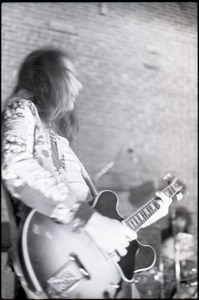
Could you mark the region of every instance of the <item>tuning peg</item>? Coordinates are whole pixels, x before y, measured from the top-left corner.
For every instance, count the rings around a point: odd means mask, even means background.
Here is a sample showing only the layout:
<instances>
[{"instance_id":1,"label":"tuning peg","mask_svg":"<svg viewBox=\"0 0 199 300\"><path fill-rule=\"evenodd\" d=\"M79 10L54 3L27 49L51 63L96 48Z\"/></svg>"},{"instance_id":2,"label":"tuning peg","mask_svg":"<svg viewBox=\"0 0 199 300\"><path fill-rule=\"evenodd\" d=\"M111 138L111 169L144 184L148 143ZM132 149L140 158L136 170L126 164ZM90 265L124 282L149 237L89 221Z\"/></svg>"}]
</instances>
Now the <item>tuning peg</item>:
<instances>
[{"instance_id":1,"label":"tuning peg","mask_svg":"<svg viewBox=\"0 0 199 300\"><path fill-rule=\"evenodd\" d=\"M174 180L175 176L171 175L171 173L167 173L163 178L163 180L167 182L169 184Z\"/></svg>"},{"instance_id":2,"label":"tuning peg","mask_svg":"<svg viewBox=\"0 0 199 300\"><path fill-rule=\"evenodd\" d=\"M176 195L177 200L179 201L183 198L183 194L180 192L179 191Z\"/></svg>"}]
</instances>

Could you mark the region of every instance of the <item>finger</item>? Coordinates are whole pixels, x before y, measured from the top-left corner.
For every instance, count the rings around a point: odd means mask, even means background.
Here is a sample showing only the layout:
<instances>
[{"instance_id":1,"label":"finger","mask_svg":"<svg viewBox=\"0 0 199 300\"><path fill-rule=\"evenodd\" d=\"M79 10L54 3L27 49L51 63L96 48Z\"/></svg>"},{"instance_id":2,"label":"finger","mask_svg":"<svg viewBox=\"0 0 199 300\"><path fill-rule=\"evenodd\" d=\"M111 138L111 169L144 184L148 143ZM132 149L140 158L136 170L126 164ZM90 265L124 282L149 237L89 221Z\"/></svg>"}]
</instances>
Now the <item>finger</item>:
<instances>
[{"instance_id":1,"label":"finger","mask_svg":"<svg viewBox=\"0 0 199 300\"><path fill-rule=\"evenodd\" d=\"M113 257L112 255L112 260L116 262L119 262L121 258L116 252Z\"/></svg>"},{"instance_id":2,"label":"finger","mask_svg":"<svg viewBox=\"0 0 199 300\"><path fill-rule=\"evenodd\" d=\"M158 218L161 218L167 215L169 210L169 205L167 203L160 201L158 201L160 206L158 210L154 215L154 218L155 216L158 221ZM155 218L154 221L156 221Z\"/></svg>"},{"instance_id":3,"label":"finger","mask_svg":"<svg viewBox=\"0 0 199 300\"><path fill-rule=\"evenodd\" d=\"M114 251L113 251L109 253L108 254L111 259L112 260L116 262L118 262L119 261L121 257L119 255L115 249Z\"/></svg>"},{"instance_id":4,"label":"finger","mask_svg":"<svg viewBox=\"0 0 199 300\"><path fill-rule=\"evenodd\" d=\"M118 245L116 249L116 250L120 256L125 256L127 253L127 249L122 245Z\"/></svg>"},{"instance_id":5,"label":"finger","mask_svg":"<svg viewBox=\"0 0 199 300\"><path fill-rule=\"evenodd\" d=\"M121 237L118 241L118 243L124 247L125 248L127 248L129 246L130 242L130 240L129 239L125 237Z\"/></svg>"},{"instance_id":6,"label":"finger","mask_svg":"<svg viewBox=\"0 0 199 300\"><path fill-rule=\"evenodd\" d=\"M123 229L123 231L125 235L128 239L129 241L137 239L137 233L133 230L128 227L123 223L124 224Z\"/></svg>"},{"instance_id":7,"label":"finger","mask_svg":"<svg viewBox=\"0 0 199 300\"><path fill-rule=\"evenodd\" d=\"M125 239L122 244L126 249L129 245L130 243L130 241L128 239Z\"/></svg>"},{"instance_id":8,"label":"finger","mask_svg":"<svg viewBox=\"0 0 199 300\"><path fill-rule=\"evenodd\" d=\"M168 213L168 207L163 204L161 204L161 206L159 210L155 213L154 217L155 217L153 221L155 222L159 220L161 218L167 215Z\"/></svg>"},{"instance_id":9,"label":"finger","mask_svg":"<svg viewBox=\"0 0 199 300\"><path fill-rule=\"evenodd\" d=\"M165 194L165 193L157 191L155 194L156 194L156 196L160 198L164 204L168 205L168 206L172 203L172 199Z\"/></svg>"}]
</instances>

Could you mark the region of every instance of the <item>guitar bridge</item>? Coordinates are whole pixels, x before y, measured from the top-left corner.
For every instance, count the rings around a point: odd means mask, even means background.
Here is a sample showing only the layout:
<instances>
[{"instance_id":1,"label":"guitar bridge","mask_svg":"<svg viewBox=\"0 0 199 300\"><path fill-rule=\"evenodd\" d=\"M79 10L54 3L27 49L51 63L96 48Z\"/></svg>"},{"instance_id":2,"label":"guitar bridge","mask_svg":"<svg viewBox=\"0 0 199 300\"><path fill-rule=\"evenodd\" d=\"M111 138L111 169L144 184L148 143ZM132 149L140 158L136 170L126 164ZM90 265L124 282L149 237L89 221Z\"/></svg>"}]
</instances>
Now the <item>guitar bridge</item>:
<instances>
[{"instance_id":1,"label":"guitar bridge","mask_svg":"<svg viewBox=\"0 0 199 300\"><path fill-rule=\"evenodd\" d=\"M79 270L83 275L85 279L89 280L91 277L89 273L79 259L77 255L73 254L68 257L77 264Z\"/></svg>"},{"instance_id":2,"label":"guitar bridge","mask_svg":"<svg viewBox=\"0 0 199 300\"><path fill-rule=\"evenodd\" d=\"M47 280L47 283L46 292L50 298L50 299L59 297L63 298L67 298L68 297L68 293L78 285L79 285L82 280L89 280L91 277L89 273L79 259L75 254L71 254L68 261L51 277Z\"/></svg>"}]
</instances>

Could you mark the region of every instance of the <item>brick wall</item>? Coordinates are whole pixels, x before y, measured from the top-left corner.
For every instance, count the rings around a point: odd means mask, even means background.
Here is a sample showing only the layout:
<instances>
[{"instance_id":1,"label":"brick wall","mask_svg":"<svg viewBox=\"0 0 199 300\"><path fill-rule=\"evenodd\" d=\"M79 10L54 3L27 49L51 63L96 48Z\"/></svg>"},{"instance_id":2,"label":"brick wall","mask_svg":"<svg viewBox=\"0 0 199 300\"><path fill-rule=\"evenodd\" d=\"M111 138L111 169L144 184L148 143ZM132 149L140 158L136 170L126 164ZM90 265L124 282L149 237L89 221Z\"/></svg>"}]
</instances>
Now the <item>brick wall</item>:
<instances>
[{"instance_id":1,"label":"brick wall","mask_svg":"<svg viewBox=\"0 0 199 300\"><path fill-rule=\"evenodd\" d=\"M35 48L46 45L54 45L68 50L74 56L79 74L84 87L78 101L78 106L80 125L80 130L73 147L93 178L95 174L121 153L116 165L109 172L95 183L99 189L107 187L116 191L120 189L121 199L121 209L127 213L131 204L136 206L136 192L131 198L128 192L130 188L136 187L138 191L142 185L152 181L152 189L148 190L149 194L159 187L162 177L168 172L173 172L186 186L187 193L179 205L186 206L192 215L193 220L192 231L196 235L197 193L197 74L197 2L146 2L74 3L32 3L13 3L2 3L2 101L9 94L14 81L15 72L24 56ZM131 146L134 150L137 158L133 160L127 150ZM6 219L6 211L3 203L3 215Z\"/></svg>"}]
</instances>

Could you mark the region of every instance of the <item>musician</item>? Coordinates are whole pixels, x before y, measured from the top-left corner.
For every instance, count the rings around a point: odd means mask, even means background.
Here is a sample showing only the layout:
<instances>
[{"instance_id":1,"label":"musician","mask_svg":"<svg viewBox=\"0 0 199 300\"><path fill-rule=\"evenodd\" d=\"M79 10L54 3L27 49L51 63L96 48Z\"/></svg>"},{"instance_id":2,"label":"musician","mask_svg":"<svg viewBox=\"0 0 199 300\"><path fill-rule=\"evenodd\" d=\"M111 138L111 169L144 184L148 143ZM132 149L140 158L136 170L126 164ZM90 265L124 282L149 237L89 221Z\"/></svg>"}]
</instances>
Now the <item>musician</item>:
<instances>
[{"instance_id":1,"label":"musician","mask_svg":"<svg viewBox=\"0 0 199 300\"><path fill-rule=\"evenodd\" d=\"M163 242L169 238L181 232L182 233L189 233L191 224L192 222L190 214L185 207L179 206L175 209L174 213L175 213L174 220L172 214L169 214L168 227L162 230L161 234ZM174 224L173 220L174 221L176 222Z\"/></svg>"},{"instance_id":2,"label":"musician","mask_svg":"<svg viewBox=\"0 0 199 300\"><path fill-rule=\"evenodd\" d=\"M166 298L175 298L174 296L177 291L176 289L175 266L175 254L180 263L180 274L183 280L183 274L184 268L187 273L186 267L190 260L196 261L194 250L194 241L193 237L190 233L190 227L192 223L190 212L183 206L179 206L174 209L174 207L171 214L169 214L168 222L168 226L161 231L162 244L161 249L161 254L164 265L165 280L164 285L164 294ZM185 282L185 278L184 280L181 284ZM191 269L190 272L191 275Z\"/></svg>"},{"instance_id":3,"label":"musician","mask_svg":"<svg viewBox=\"0 0 199 300\"><path fill-rule=\"evenodd\" d=\"M59 49L47 47L32 51L23 61L18 72L16 84L6 102L3 110L2 179L6 187L15 200L15 204L19 223L26 218L31 209L35 209L39 212L55 221L72 226L73 230L84 230L91 237L98 247L109 253L115 252L114 260L119 261L120 257L125 255L130 241L137 238L137 234L117 220L111 219L100 214L88 204L93 196L86 182L82 171L84 167L70 146L72 138L77 131L76 100L82 87L70 55ZM160 191L156 194L160 199L160 208L147 222L144 227L148 226L168 213L168 208L172 200Z\"/></svg>"}]
</instances>

